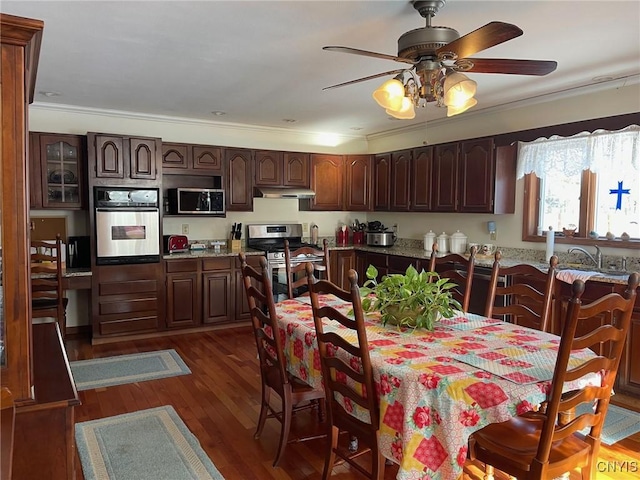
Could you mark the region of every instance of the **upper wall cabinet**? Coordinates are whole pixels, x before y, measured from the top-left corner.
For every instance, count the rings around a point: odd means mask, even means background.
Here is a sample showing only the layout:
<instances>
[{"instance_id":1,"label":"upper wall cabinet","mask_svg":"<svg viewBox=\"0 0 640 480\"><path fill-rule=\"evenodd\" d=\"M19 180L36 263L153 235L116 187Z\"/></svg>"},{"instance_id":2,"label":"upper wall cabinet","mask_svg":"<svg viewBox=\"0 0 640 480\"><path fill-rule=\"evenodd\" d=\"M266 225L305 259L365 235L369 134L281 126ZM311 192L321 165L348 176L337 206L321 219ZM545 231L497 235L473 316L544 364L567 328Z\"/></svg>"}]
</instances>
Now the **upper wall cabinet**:
<instances>
[{"instance_id":1,"label":"upper wall cabinet","mask_svg":"<svg viewBox=\"0 0 640 480\"><path fill-rule=\"evenodd\" d=\"M108 184L113 183L131 183L131 181L148 186L161 183L161 159L162 143L160 138L134 137L107 134L87 133L89 157L89 163L92 167L90 174L96 179L94 183Z\"/></svg>"},{"instance_id":2,"label":"upper wall cabinet","mask_svg":"<svg viewBox=\"0 0 640 480\"><path fill-rule=\"evenodd\" d=\"M253 211L253 188L252 151L245 149L237 149L225 148L225 162L227 167L226 194L226 209L229 211Z\"/></svg>"},{"instance_id":3,"label":"upper wall cabinet","mask_svg":"<svg viewBox=\"0 0 640 480\"><path fill-rule=\"evenodd\" d=\"M366 211L371 210L372 196L373 161L370 155L347 155L345 158L345 173L346 183L344 187L344 210L351 211Z\"/></svg>"},{"instance_id":4,"label":"upper wall cabinet","mask_svg":"<svg viewBox=\"0 0 640 480\"><path fill-rule=\"evenodd\" d=\"M222 151L221 147L213 146L162 142L162 167L165 174L209 175L223 176L223 166Z\"/></svg>"},{"instance_id":5,"label":"upper wall cabinet","mask_svg":"<svg viewBox=\"0 0 640 480\"><path fill-rule=\"evenodd\" d=\"M434 150L432 180L432 211L437 212L455 212L457 208L457 184L459 147L458 143L435 145Z\"/></svg>"},{"instance_id":6,"label":"upper wall cabinet","mask_svg":"<svg viewBox=\"0 0 640 480\"><path fill-rule=\"evenodd\" d=\"M260 187L290 187L309 188L309 154L288 152L270 151L255 151L255 186Z\"/></svg>"},{"instance_id":7,"label":"upper wall cabinet","mask_svg":"<svg viewBox=\"0 0 640 480\"><path fill-rule=\"evenodd\" d=\"M411 154L411 150L404 150L391 153L391 197L390 210L395 211L409 211L410 207L409 199L409 181Z\"/></svg>"},{"instance_id":8,"label":"upper wall cabinet","mask_svg":"<svg viewBox=\"0 0 640 480\"><path fill-rule=\"evenodd\" d=\"M311 188L315 193L315 197L310 200L310 210L324 210L331 211L342 210L344 202L343 179L344 164L343 157L339 155L333 155L313 154L311 157Z\"/></svg>"},{"instance_id":9,"label":"upper wall cabinet","mask_svg":"<svg viewBox=\"0 0 640 480\"><path fill-rule=\"evenodd\" d=\"M386 153L382 154L374 155L374 195L373 208L377 211L388 211L390 207L391 197L391 153Z\"/></svg>"},{"instance_id":10,"label":"upper wall cabinet","mask_svg":"<svg viewBox=\"0 0 640 480\"><path fill-rule=\"evenodd\" d=\"M422 147L411 150L407 150L375 155L374 160L374 209L380 211L429 211L430 206L432 157L432 147Z\"/></svg>"},{"instance_id":11,"label":"upper wall cabinet","mask_svg":"<svg viewBox=\"0 0 640 480\"><path fill-rule=\"evenodd\" d=\"M371 209L372 189L371 178L373 167L371 157L367 155L350 155L346 156L317 154L311 154L311 178L310 187L315 193L315 198L308 200L300 200L300 209L309 210L336 211L344 210L357 211L366 211Z\"/></svg>"},{"instance_id":12,"label":"upper wall cabinet","mask_svg":"<svg viewBox=\"0 0 640 480\"><path fill-rule=\"evenodd\" d=\"M414 149L412 152L412 158L410 172L410 185L409 189L410 195L410 207L411 211L423 211L427 212L431 210L431 181L433 162L433 147L429 146Z\"/></svg>"},{"instance_id":13,"label":"upper wall cabinet","mask_svg":"<svg viewBox=\"0 0 640 480\"><path fill-rule=\"evenodd\" d=\"M501 146L496 148L492 138L485 138L434 146L434 152L432 178L432 211L470 213L515 213L516 145Z\"/></svg>"},{"instance_id":14,"label":"upper wall cabinet","mask_svg":"<svg viewBox=\"0 0 640 480\"><path fill-rule=\"evenodd\" d=\"M85 192L86 180L84 172L86 146L84 140L85 136L30 132L29 136L30 140L29 158L30 162L30 209L82 209L85 204Z\"/></svg>"},{"instance_id":15,"label":"upper wall cabinet","mask_svg":"<svg viewBox=\"0 0 640 480\"><path fill-rule=\"evenodd\" d=\"M458 212L467 213L514 213L515 209L516 155L516 145L509 145L496 147L492 138L461 142L460 147L458 197L459 201Z\"/></svg>"}]
</instances>

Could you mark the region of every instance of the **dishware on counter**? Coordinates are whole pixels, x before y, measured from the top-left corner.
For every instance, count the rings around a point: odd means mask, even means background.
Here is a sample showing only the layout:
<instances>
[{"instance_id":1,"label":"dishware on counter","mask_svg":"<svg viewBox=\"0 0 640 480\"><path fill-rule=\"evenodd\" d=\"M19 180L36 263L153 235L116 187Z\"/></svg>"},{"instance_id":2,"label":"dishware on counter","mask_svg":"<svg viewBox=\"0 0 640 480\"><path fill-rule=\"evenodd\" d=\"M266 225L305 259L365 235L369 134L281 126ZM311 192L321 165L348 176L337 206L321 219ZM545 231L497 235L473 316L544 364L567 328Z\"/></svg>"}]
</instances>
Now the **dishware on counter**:
<instances>
[{"instance_id":1,"label":"dishware on counter","mask_svg":"<svg viewBox=\"0 0 640 480\"><path fill-rule=\"evenodd\" d=\"M459 230L458 230L450 236L449 244L449 252L457 254L464 254L466 250L467 246L467 236Z\"/></svg>"},{"instance_id":2,"label":"dishware on counter","mask_svg":"<svg viewBox=\"0 0 640 480\"><path fill-rule=\"evenodd\" d=\"M491 256L495 254L497 248L495 244L491 244L487 243L489 244L483 244L481 250L481 254L487 256Z\"/></svg>"},{"instance_id":3,"label":"dishware on counter","mask_svg":"<svg viewBox=\"0 0 640 480\"><path fill-rule=\"evenodd\" d=\"M470 254L473 247L475 247L478 254L479 252L480 254L482 245L478 243L471 243L471 242L467 244L467 252L465 252Z\"/></svg>"},{"instance_id":4,"label":"dishware on counter","mask_svg":"<svg viewBox=\"0 0 640 480\"><path fill-rule=\"evenodd\" d=\"M445 233L447 232L442 232L439 236L438 234L437 240L438 252L442 254L450 252L449 251L449 236Z\"/></svg>"},{"instance_id":5,"label":"dishware on counter","mask_svg":"<svg viewBox=\"0 0 640 480\"><path fill-rule=\"evenodd\" d=\"M433 249L433 245L435 242L436 238L436 234L431 230L424 235L424 249L427 253L431 253Z\"/></svg>"}]
</instances>

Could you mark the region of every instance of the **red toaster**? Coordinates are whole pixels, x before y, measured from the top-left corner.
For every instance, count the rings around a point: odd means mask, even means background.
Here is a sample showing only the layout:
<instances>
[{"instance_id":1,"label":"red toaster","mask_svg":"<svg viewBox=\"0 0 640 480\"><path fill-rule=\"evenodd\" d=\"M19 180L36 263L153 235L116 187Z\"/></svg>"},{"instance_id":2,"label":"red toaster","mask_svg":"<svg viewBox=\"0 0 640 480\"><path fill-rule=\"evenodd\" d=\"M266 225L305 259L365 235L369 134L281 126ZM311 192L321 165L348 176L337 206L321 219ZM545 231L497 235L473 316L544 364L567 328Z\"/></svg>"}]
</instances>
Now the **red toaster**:
<instances>
[{"instance_id":1,"label":"red toaster","mask_svg":"<svg viewBox=\"0 0 640 480\"><path fill-rule=\"evenodd\" d=\"M185 252L189 251L189 247L188 240L187 236L183 235L164 235L163 238L164 253Z\"/></svg>"}]
</instances>

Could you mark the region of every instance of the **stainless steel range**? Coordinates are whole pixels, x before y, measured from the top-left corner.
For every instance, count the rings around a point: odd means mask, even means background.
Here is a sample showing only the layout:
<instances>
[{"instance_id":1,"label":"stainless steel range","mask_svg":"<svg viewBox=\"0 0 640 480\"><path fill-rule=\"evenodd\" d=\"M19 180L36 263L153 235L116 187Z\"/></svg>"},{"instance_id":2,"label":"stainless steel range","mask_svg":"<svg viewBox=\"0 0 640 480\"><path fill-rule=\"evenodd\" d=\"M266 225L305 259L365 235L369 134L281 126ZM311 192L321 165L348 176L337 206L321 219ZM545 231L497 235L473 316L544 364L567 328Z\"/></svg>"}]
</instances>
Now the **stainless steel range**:
<instances>
[{"instance_id":1,"label":"stainless steel range","mask_svg":"<svg viewBox=\"0 0 640 480\"><path fill-rule=\"evenodd\" d=\"M321 251L320 246L302 241L303 230L302 224L294 223L287 224L253 224L247 225L247 247L266 252L268 272L272 280L274 297L275 302L281 301L287 298L287 284L284 246L285 240L289 241L290 250L295 250L306 245ZM297 264L305 262L323 263L323 256L313 255L302 255L291 259L291 264Z\"/></svg>"}]
</instances>

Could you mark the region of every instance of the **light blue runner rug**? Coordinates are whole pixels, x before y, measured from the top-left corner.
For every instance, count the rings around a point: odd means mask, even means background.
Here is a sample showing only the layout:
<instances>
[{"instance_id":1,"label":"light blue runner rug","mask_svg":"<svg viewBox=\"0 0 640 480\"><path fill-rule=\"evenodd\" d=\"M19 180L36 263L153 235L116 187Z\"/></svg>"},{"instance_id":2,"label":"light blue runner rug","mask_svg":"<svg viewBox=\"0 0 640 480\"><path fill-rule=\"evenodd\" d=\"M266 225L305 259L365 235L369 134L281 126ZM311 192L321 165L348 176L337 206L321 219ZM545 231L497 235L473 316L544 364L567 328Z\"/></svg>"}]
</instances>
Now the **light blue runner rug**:
<instances>
[{"instance_id":1,"label":"light blue runner rug","mask_svg":"<svg viewBox=\"0 0 640 480\"><path fill-rule=\"evenodd\" d=\"M205 453L196 437L190 432L171 405L155 408L76 424L75 438L85 480L210 480L225 480Z\"/></svg>"},{"instance_id":2,"label":"light blue runner rug","mask_svg":"<svg viewBox=\"0 0 640 480\"><path fill-rule=\"evenodd\" d=\"M640 431L640 413L635 412L615 405L610 404L607 413L601 436L601 442L607 445L611 445L623 439ZM581 404L576 409L577 414L586 413L590 407L586 404ZM588 428L582 431L584 434L588 433Z\"/></svg>"},{"instance_id":3,"label":"light blue runner rug","mask_svg":"<svg viewBox=\"0 0 640 480\"><path fill-rule=\"evenodd\" d=\"M165 350L85 360L70 362L71 369L78 391L90 389L144 381L180 375L189 374L190 370L175 350Z\"/></svg>"}]
</instances>

